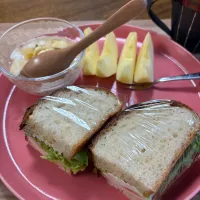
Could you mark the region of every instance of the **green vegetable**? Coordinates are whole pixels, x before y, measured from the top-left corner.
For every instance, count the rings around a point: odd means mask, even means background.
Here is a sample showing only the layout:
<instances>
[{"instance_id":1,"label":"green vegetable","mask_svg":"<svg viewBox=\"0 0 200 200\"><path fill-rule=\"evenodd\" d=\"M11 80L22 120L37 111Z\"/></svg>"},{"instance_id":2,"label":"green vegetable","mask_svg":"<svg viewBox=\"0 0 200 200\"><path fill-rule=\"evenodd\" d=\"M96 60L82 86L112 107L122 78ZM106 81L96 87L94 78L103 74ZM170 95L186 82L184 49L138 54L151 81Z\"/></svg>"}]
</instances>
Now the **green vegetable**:
<instances>
[{"instance_id":1,"label":"green vegetable","mask_svg":"<svg viewBox=\"0 0 200 200\"><path fill-rule=\"evenodd\" d=\"M83 150L74 155L71 160L66 159L63 155L58 152L53 150L53 148L44 143L45 142L40 141L36 138L34 138L37 143L39 143L41 148L47 153L45 156L40 156L44 159L46 159L50 161L55 163L59 162L64 168L65 170L68 168L75 174L80 171L83 171L88 165L88 155L86 150Z\"/></svg>"},{"instance_id":2,"label":"green vegetable","mask_svg":"<svg viewBox=\"0 0 200 200\"><path fill-rule=\"evenodd\" d=\"M162 195L173 181L175 181L177 177L179 177L183 171L187 168L191 166L194 161L194 158L195 156L200 154L200 134L197 134L193 141L192 142L184 152L183 154L176 163L174 167L172 169L169 175L168 174L168 178L164 181L159 190L155 195L157 197L158 195L158 197Z\"/></svg>"}]
</instances>

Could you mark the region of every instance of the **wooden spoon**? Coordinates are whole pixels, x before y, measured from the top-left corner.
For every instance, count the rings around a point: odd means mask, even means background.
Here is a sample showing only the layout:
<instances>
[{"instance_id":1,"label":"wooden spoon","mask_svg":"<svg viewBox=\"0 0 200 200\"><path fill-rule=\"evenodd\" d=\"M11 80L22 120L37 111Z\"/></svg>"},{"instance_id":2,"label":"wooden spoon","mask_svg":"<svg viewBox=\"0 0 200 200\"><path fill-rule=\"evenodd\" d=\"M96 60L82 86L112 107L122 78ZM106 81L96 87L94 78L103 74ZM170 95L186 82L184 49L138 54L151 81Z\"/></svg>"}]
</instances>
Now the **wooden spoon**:
<instances>
[{"instance_id":1,"label":"wooden spoon","mask_svg":"<svg viewBox=\"0 0 200 200\"><path fill-rule=\"evenodd\" d=\"M48 51L36 56L28 61L23 68L20 75L33 78L47 76L55 74L64 70L72 63L76 56L93 43L99 39L117 28L132 19L137 16L143 11L146 6L146 0L132 0L129 2L116 12L109 18L99 27L86 37L74 44L66 48L57 50Z\"/></svg>"}]
</instances>

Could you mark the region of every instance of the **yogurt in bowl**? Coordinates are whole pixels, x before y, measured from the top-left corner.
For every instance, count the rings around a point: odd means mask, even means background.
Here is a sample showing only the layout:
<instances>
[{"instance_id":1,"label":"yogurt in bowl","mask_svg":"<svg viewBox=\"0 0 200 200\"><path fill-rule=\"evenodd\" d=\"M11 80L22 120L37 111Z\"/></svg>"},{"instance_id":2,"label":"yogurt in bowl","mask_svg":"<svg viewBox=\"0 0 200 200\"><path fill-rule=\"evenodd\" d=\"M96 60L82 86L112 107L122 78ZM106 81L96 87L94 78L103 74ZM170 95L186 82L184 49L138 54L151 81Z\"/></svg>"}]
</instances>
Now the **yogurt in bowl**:
<instances>
[{"instance_id":1,"label":"yogurt in bowl","mask_svg":"<svg viewBox=\"0 0 200 200\"><path fill-rule=\"evenodd\" d=\"M63 71L53 75L49 76L42 77L36 78L29 78L21 76L20 73L26 63L32 58L38 55L47 51L58 49L65 48L72 44L77 42L84 37L83 33L79 28L72 24L64 20L53 18L39 18L26 21L18 24L12 27L3 34L0 39L0 49L3 55L0 59L0 68L3 74L12 82L18 87L23 90L29 93L37 95L46 95L62 87L70 85L74 83L81 73L82 67L82 60L85 52L80 53L75 59L70 66Z\"/></svg>"},{"instance_id":2,"label":"yogurt in bowl","mask_svg":"<svg viewBox=\"0 0 200 200\"><path fill-rule=\"evenodd\" d=\"M29 40L19 47L15 49L11 55L11 60L10 65L11 63L10 73L16 76L19 76L21 71L27 62L32 58L42 53L52 50L60 49L65 48L72 44L73 42L69 39L65 37L47 36L43 36L33 39Z\"/></svg>"}]
</instances>

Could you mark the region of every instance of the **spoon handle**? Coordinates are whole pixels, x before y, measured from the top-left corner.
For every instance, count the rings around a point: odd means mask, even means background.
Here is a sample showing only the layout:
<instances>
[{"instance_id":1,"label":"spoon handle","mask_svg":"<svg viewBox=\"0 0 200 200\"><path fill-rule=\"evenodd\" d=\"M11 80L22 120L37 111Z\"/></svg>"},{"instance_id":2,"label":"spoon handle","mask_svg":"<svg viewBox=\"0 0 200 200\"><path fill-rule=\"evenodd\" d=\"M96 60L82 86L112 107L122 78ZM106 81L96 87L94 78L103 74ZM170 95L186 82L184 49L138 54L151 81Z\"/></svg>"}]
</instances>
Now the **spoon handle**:
<instances>
[{"instance_id":1,"label":"spoon handle","mask_svg":"<svg viewBox=\"0 0 200 200\"><path fill-rule=\"evenodd\" d=\"M90 34L74 45L74 47L77 45L77 48L72 48L76 51L77 55L78 54L90 45L102 37L119 27L132 19L136 17L143 12L146 7L146 0L132 0L126 4L121 8L117 11L100 26L96 29Z\"/></svg>"},{"instance_id":2,"label":"spoon handle","mask_svg":"<svg viewBox=\"0 0 200 200\"><path fill-rule=\"evenodd\" d=\"M187 80L191 80L200 79L200 71L199 73L195 73L182 75L178 76L166 77L161 78L157 80L156 79L156 83L163 82L172 81Z\"/></svg>"}]
</instances>

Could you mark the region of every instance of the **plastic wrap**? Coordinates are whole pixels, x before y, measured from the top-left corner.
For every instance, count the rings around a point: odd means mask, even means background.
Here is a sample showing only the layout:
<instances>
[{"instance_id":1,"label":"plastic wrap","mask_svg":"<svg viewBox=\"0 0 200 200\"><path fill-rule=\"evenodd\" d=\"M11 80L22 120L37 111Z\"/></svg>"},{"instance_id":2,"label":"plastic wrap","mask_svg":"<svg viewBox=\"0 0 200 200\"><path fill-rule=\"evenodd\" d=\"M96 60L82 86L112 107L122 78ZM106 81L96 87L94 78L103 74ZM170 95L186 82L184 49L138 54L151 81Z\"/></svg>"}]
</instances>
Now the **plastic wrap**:
<instances>
[{"instance_id":1,"label":"plastic wrap","mask_svg":"<svg viewBox=\"0 0 200 200\"><path fill-rule=\"evenodd\" d=\"M200 129L200 118L196 113L186 106L176 101L162 100L157 100L131 106L125 110L115 119L108 126L99 136L93 145L92 150L95 154L94 159L97 167L110 184L119 189L131 199L160 199L167 190L173 183L197 158L200 153L200 133L198 132Z\"/></svg>"},{"instance_id":2,"label":"plastic wrap","mask_svg":"<svg viewBox=\"0 0 200 200\"><path fill-rule=\"evenodd\" d=\"M144 106L146 110L151 110L149 111L156 109L160 110L165 109L173 109L175 113L176 112L180 112L178 110L187 108L190 113L191 111L191 118L185 119L184 118L184 117L180 115L179 118L174 119L175 121L173 122L181 121L183 122L183 126L186 125L191 128L189 130L188 137L191 137L190 133L193 132L195 135L192 139L184 138L189 140L187 142L183 140L181 144L182 152L180 152L180 155L175 155L175 160L177 157L177 161L173 160L172 163L173 167L167 175L163 182L156 193L151 195L148 199L158 200L162 198L162 197L178 178L182 175L184 171L190 167L198 158L199 160L200 152L200 117L193 111L188 107L179 102L173 101L167 100L169 101L163 100L153 100L155 101L146 102L137 106L132 106L140 109L144 109L142 107ZM174 139L179 137L176 132L177 130L175 129L173 134L173 139ZM161 137L165 140L166 132L162 130L163 134L165 132ZM173 124L168 124L170 129L172 129L173 128ZM180 131L184 130L184 127L180 127ZM187 147L183 147L184 143L185 142ZM163 123L167 124L167 120ZM180 111L181 115L183 111ZM181 132L180 132L180 136L182 136ZM172 134L168 134L169 137ZM163 130L165 129L163 125ZM177 154L176 151L175 154Z\"/></svg>"},{"instance_id":3,"label":"plastic wrap","mask_svg":"<svg viewBox=\"0 0 200 200\"><path fill-rule=\"evenodd\" d=\"M55 92L51 95L42 98L27 110L20 128L24 130L28 140L34 147L39 146L36 150L43 149L39 152L44 152L42 157L59 165L66 170L69 168L71 172L75 174L80 171L82 171L88 166L88 160L87 149L82 149L88 141L102 126L108 119L122 109L122 103L114 94L103 89L92 87L85 87L69 86ZM35 141L36 145L33 144Z\"/></svg>"}]
</instances>

